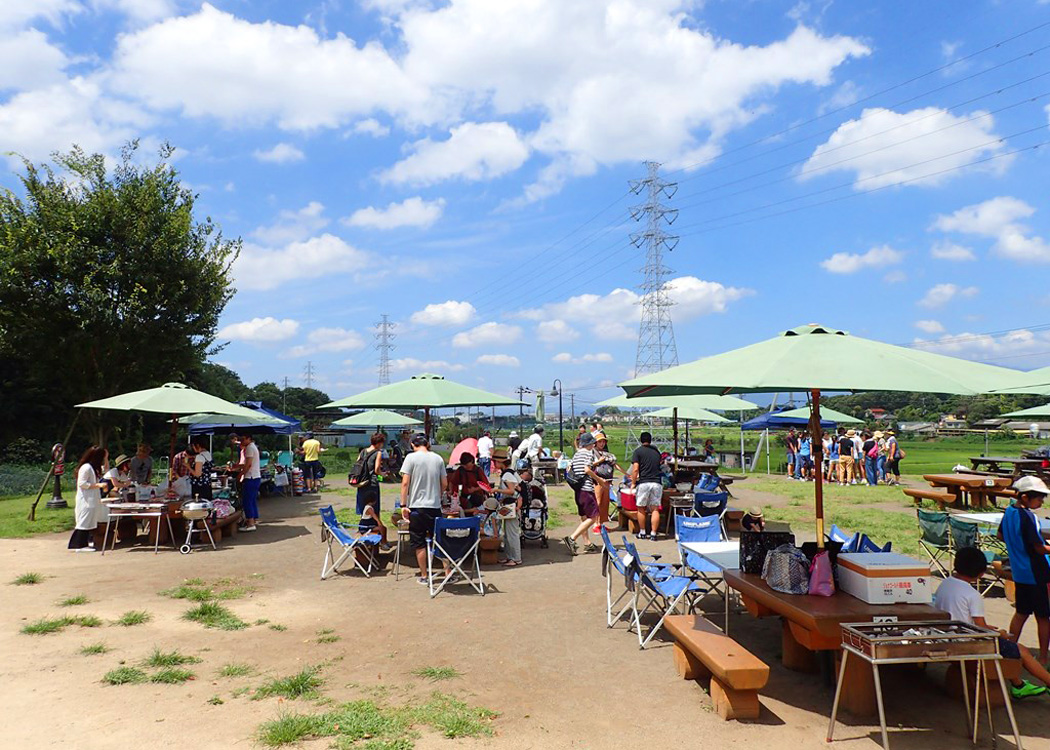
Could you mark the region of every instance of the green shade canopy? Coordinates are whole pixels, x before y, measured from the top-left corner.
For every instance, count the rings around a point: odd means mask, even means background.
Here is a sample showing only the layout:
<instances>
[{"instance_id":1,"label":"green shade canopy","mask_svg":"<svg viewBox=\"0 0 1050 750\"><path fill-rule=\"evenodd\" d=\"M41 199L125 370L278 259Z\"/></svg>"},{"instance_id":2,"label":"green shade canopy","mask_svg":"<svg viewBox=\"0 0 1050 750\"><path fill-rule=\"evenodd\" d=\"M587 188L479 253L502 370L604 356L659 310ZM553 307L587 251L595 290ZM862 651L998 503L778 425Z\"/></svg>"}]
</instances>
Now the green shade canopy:
<instances>
[{"instance_id":1,"label":"green shade canopy","mask_svg":"<svg viewBox=\"0 0 1050 750\"><path fill-rule=\"evenodd\" d=\"M824 406L820 408L820 416L822 420L826 420L840 424L864 424L863 420L858 419L852 416ZM778 417L795 418L809 420L811 413L811 408L807 406L799 408L777 412L774 415Z\"/></svg>"},{"instance_id":2,"label":"green shade canopy","mask_svg":"<svg viewBox=\"0 0 1050 750\"><path fill-rule=\"evenodd\" d=\"M857 337L843 331L816 325L806 325L788 331L762 342L633 379L620 385L629 395L650 397L705 393L748 393L804 391L897 391L973 395L1026 385L1025 373L1013 370Z\"/></svg>"},{"instance_id":3,"label":"green shade canopy","mask_svg":"<svg viewBox=\"0 0 1050 750\"><path fill-rule=\"evenodd\" d=\"M1045 404L1040 406L1015 411L999 415L1003 417L1032 418L1050 417L1050 404Z\"/></svg>"},{"instance_id":4,"label":"green shade canopy","mask_svg":"<svg viewBox=\"0 0 1050 750\"><path fill-rule=\"evenodd\" d=\"M677 417L679 420L720 423L727 423L731 421L713 412L703 409L692 407L683 407L677 409ZM675 418L675 408L664 408L659 410L641 415L644 418Z\"/></svg>"},{"instance_id":5,"label":"green shade canopy","mask_svg":"<svg viewBox=\"0 0 1050 750\"><path fill-rule=\"evenodd\" d=\"M1008 393L1018 393L1044 395L1050 396L1050 367L1046 367L1039 369L1030 371L1022 374L1023 383L1020 387L1004 388L999 392Z\"/></svg>"},{"instance_id":6,"label":"green shade canopy","mask_svg":"<svg viewBox=\"0 0 1050 750\"><path fill-rule=\"evenodd\" d=\"M167 383L159 387L131 392L94 401L78 404L77 408L87 408L122 411L141 411L169 415L221 414L233 417L257 419L260 413L256 410L244 407L179 383Z\"/></svg>"},{"instance_id":7,"label":"green shade canopy","mask_svg":"<svg viewBox=\"0 0 1050 750\"><path fill-rule=\"evenodd\" d=\"M255 411L255 417L228 416L224 414L206 413L198 413L180 417L177 422L182 425L212 424L217 425L245 425L281 427L292 423L254 410L249 411Z\"/></svg>"},{"instance_id":8,"label":"green shade canopy","mask_svg":"<svg viewBox=\"0 0 1050 750\"><path fill-rule=\"evenodd\" d=\"M666 407L684 409L690 408L711 410L732 411L739 411L757 409L758 405L734 396L728 396L708 394L629 398L622 394L597 403L596 406L656 408Z\"/></svg>"},{"instance_id":9,"label":"green shade canopy","mask_svg":"<svg viewBox=\"0 0 1050 750\"><path fill-rule=\"evenodd\" d=\"M472 406L518 406L521 401L450 381L439 375L424 373L400 382L394 383L325 404L318 408L350 407L383 409L402 408L409 409Z\"/></svg>"},{"instance_id":10,"label":"green shade canopy","mask_svg":"<svg viewBox=\"0 0 1050 750\"><path fill-rule=\"evenodd\" d=\"M349 427L409 426L424 424L420 420L394 412L386 410L369 410L340 419L332 422L332 426Z\"/></svg>"}]
</instances>

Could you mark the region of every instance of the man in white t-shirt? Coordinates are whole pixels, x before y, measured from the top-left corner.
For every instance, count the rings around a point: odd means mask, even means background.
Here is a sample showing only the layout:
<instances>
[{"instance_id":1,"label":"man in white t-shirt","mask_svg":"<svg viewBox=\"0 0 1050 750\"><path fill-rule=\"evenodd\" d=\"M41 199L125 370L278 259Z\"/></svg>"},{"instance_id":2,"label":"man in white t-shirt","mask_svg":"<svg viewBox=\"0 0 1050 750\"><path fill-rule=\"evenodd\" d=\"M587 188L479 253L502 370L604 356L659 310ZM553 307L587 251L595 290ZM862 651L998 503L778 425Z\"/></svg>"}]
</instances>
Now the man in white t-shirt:
<instances>
[{"instance_id":1,"label":"man in white t-shirt","mask_svg":"<svg viewBox=\"0 0 1050 750\"><path fill-rule=\"evenodd\" d=\"M244 523L240 528L241 531L251 532L256 530L259 517L258 504L258 499L261 482L260 452L251 435L243 433L239 435L241 446L241 461L238 467L240 471L241 481L241 494L242 510L245 516Z\"/></svg>"},{"instance_id":2,"label":"man in white t-shirt","mask_svg":"<svg viewBox=\"0 0 1050 750\"><path fill-rule=\"evenodd\" d=\"M449 487L444 461L441 456L429 450L429 440L425 434L418 433L411 438L412 452L405 459L401 469L402 479L400 496L402 517L409 521L409 544L415 551L420 574L417 582L429 586L427 576L427 555L426 538L433 535L435 520L441 515L441 500Z\"/></svg>"},{"instance_id":3,"label":"man in white t-shirt","mask_svg":"<svg viewBox=\"0 0 1050 750\"><path fill-rule=\"evenodd\" d=\"M537 465L542 448L544 428L542 425L538 425L534 428L534 432L520 444L515 454L515 458L528 460L531 466L535 469Z\"/></svg>"},{"instance_id":4,"label":"man in white t-shirt","mask_svg":"<svg viewBox=\"0 0 1050 750\"><path fill-rule=\"evenodd\" d=\"M953 575L940 583L934 598L934 606L950 613L952 619L985 628L990 629L985 618L984 600L974 587L987 569L987 561L983 552L973 547L963 547L958 550L955 558ZM1005 659L1020 659L1026 670L1045 684L1041 687L1025 680L1012 681L1010 691L1015 700L1046 694L1050 683L1050 674L1028 649L1018 644L1000 630L999 651Z\"/></svg>"},{"instance_id":5,"label":"man in white t-shirt","mask_svg":"<svg viewBox=\"0 0 1050 750\"><path fill-rule=\"evenodd\" d=\"M490 475L492 459L492 451L494 447L494 442L491 437L491 432L486 429L483 435L478 441L477 456L479 466L487 478Z\"/></svg>"}]
</instances>

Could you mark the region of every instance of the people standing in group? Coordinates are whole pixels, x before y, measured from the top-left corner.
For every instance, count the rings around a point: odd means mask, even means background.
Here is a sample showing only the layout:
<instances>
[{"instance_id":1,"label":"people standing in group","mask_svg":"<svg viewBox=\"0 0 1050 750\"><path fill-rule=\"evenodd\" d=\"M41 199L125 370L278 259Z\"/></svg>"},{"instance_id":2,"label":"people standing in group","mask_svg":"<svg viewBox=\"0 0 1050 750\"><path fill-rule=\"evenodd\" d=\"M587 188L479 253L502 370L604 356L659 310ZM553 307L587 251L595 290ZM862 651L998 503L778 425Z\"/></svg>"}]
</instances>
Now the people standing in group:
<instances>
[{"instance_id":1,"label":"people standing in group","mask_svg":"<svg viewBox=\"0 0 1050 750\"><path fill-rule=\"evenodd\" d=\"M508 435L508 456L513 458L521 444L522 440L516 431L512 430Z\"/></svg>"},{"instance_id":2,"label":"people standing in group","mask_svg":"<svg viewBox=\"0 0 1050 750\"><path fill-rule=\"evenodd\" d=\"M789 430L785 440L787 469L786 474L789 477L795 477L795 472L796 457L798 449L798 438L795 430L792 426Z\"/></svg>"},{"instance_id":3,"label":"people standing in group","mask_svg":"<svg viewBox=\"0 0 1050 750\"><path fill-rule=\"evenodd\" d=\"M797 438L797 449L795 457L795 469L794 478L800 481L808 481L810 478L810 472L812 468L812 448L810 435L806 432L802 432Z\"/></svg>"},{"instance_id":4,"label":"people standing in group","mask_svg":"<svg viewBox=\"0 0 1050 750\"><path fill-rule=\"evenodd\" d=\"M886 463L887 479L887 483L893 485L900 485L900 461L905 455L898 442L894 431L890 430L886 432L886 449L887 459Z\"/></svg>"},{"instance_id":5,"label":"people standing in group","mask_svg":"<svg viewBox=\"0 0 1050 750\"><path fill-rule=\"evenodd\" d=\"M652 434L644 431L639 437L640 444L631 457L630 475L635 489L635 499L637 510L638 533L637 538L643 540L648 539L657 540L663 494L663 480L662 457L660 453L652 444Z\"/></svg>"},{"instance_id":6,"label":"people standing in group","mask_svg":"<svg viewBox=\"0 0 1050 750\"><path fill-rule=\"evenodd\" d=\"M873 436L873 439L876 440L878 452L876 459L876 474L877 480L885 483L887 482L886 469L887 460L886 441L883 431L876 431Z\"/></svg>"},{"instance_id":7,"label":"people standing in group","mask_svg":"<svg viewBox=\"0 0 1050 750\"><path fill-rule=\"evenodd\" d=\"M595 484L604 481L593 471L594 453L593 448L595 441L592 434L585 433L579 437L580 448L574 454L569 470L576 476L582 478L582 485L576 493L576 504L581 522L571 535L562 538L571 555L576 555L580 552L577 540L582 537L585 541L587 551L597 550L597 546L590 540L589 531L597 522L599 514L597 500L595 493Z\"/></svg>"},{"instance_id":8,"label":"people standing in group","mask_svg":"<svg viewBox=\"0 0 1050 750\"><path fill-rule=\"evenodd\" d=\"M138 444L135 456L131 459L130 466L130 474L133 481L139 484L147 485L151 483L152 475L153 461L151 457L151 444L143 442Z\"/></svg>"},{"instance_id":9,"label":"people standing in group","mask_svg":"<svg viewBox=\"0 0 1050 750\"><path fill-rule=\"evenodd\" d=\"M190 477L192 493L195 498L209 501L213 499L211 475L213 468L213 458L211 453L207 448L205 440L202 436L194 436L191 440L191 446L195 454L193 462L190 466Z\"/></svg>"},{"instance_id":10,"label":"people standing in group","mask_svg":"<svg viewBox=\"0 0 1050 750\"><path fill-rule=\"evenodd\" d=\"M1005 509L997 534L1006 546L1015 588L1015 613L1011 621L1009 631L1013 640L1017 642L1029 617L1036 617L1039 649L1038 658L1040 664L1046 664L1050 647L1050 569L1046 555L1050 553L1050 547L1040 533L1040 522L1034 511L1042 507L1050 490L1041 478L1025 475L1013 483L1012 487L1016 493L1016 500Z\"/></svg>"},{"instance_id":11,"label":"people standing in group","mask_svg":"<svg viewBox=\"0 0 1050 750\"><path fill-rule=\"evenodd\" d=\"M175 454L172 460L171 470L169 480L177 479L189 476L194 459L192 444Z\"/></svg>"},{"instance_id":12,"label":"people standing in group","mask_svg":"<svg viewBox=\"0 0 1050 750\"><path fill-rule=\"evenodd\" d=\"M256 530L259 518L258 500L261 482L260 452L250 433L243 433L238 436L241 444L241 459L236 468L240 478L241 496L241 508L245 518L243 524L239 526L239 531L252 532Z\"/></svg>"},{"instance_id":13,"label":"people standing in group","mask_svg":"<svg viewBox=\"0 0 1050 750\"><path fill-rule=\"evenodd\" d=\"M486 429L481 438L478 439L477 458L477 464L486 477L490 476L492 465L492 453L494 446L494 442L491 436L491 431Z\"/></svg>"},{"instance_id":14,"label":"people standing in group","mask_svg":"<svg viewBox=\"0 0 1050 750\"><path fill-rule=\"evenodd\" d=\"M877 472L878 444L871 432L865 431L862 435L863 440L861 448L861 454L864 466L866 482L868 486L876 486L878 479Z\"/></svg>"},{"instance_id":15,"label":"people standing in group","mask_svg":"<svg viewBox=\"0 0 1050 750\"><path fill-rule=\"evenodd\" d=\"M363 455L359 455L358 460L362 461L362 472L358 479L356 497L356 512L363 516L366 506L373 505L378 512L381 508L379 483L383 474L382 461L383 450L387 436L382 432L376 432L370 438L370 444L361 451Z\"/></svg>"},{"instance_id":16,"label":"people standing in group","mask_svg":"<svg viewBox=\"0 0 1050 750\"><path fill-rule=\"evenodd\" d=\"M314 436L312 432L307 432L302 444L304 477L308 493L316 493L319 485L321 469L320 454L326 450Z\"/></svg>"},{"instance_id":17,"label":"people standing in group","mask_svg":"<svg viewBox=\"0 0 1050 750\"><path fill-rule=\"evenodd\" d=\"M532 480L532 468L526 459L518 459L516 472L504 462L499 462L500 480L496 491L501 506L497 512L501 520L504 552L504 557L498 561L506 567L516 567L522 565L521 546L521 527L520 522L523 506L522 486Z\"/></svg>"},{"instance_id":18,"label":"people standing in group","mask_svg":"<svg viewBox=\"0 0 1050 750\"><path fill-rule=\"evenodd\" d=\"M578 428L578 432L574 438L573 446L575 451L580 448L579 441L580 437L584 434L588 432L586 424L581 423Z\"/></svg>"},{"instance_id":19,"label":"people standing in group","mask_svg":"<svg viewBox=\"0 0 1050 750\"><path fill-rule=\"evenodd\" d=\"M591 530L595 533L600 533L600 526L608 521L611 484L615 471L619 470L622 475L626 472L618 465L616 456L608 450L608 439L604 433L599 433L595 438L595 443L593 447L594 459L591 465L595 473L602 481L595 484L595 489L599 512L599 523Z\"/></svg>"},{"instance_id":20,"label":"people standing in group","mask_svg":"<svg viewBox=\"0 0 1050 750\"><path fill-rule=\"evenodd\" d=\"M113 463L111 468L103 475L103 482L108 486L103 494L105 495L109 494L115 490L123 490L131 486L132 483L130 473L130 458L123 454L119 454Z\"/></svg>"},{"instance_id":21,"label":"people standing in group","mask_svg":"<svg viewBox=\"0 0 1050 750\"><path fill-rule=\"evenodd\" d=\"M543 439L544 429L543 425L536 425L531 435L520 443L516 450L511 455L512 459L523 459L528 460L530 464L534 469L538 468L538 463L540 458L543 445Z\"/></svg>"},{"instance_id":22,"label":"people standing in group","mask_svg":"<svg viewBox=\"0 0 1050 750\"><path fill-rule=\"evenodd\" d=\"M449 486L443 458L429 450L429 441L425 433L416 433L411 440L412 452L407 455L401 468L402 480L400 494L402 518L409 521L409 543L415 553L419 571L418 583L428 586L427 559L427 537L433 537L435 522L441 513L441 501Z\"/></svg>"},{"instance_id":23,"label":"people standing in group","mask_svg":"<svg viewBox=\"0 0 1050 750\"><path fill-rule=\"evenodd\" d=\"M858 431L850 430L848 434L851 434L854 445L855 467L855 472L856 483L860 484L865 482L865 458L863 449L864 437L863 431Z\"/></svg>"},{"instance_id":24,"label":"people standing in group","mask_svg":"<svg viewBox=\"0 0 1050 750\"><path fill-rule=\"evenodd\" d=\"M463 451L459 457L459 463L456 469L448 475L448 492L453 498L457 498L463 511L467 515L474 515L479 512L491 488L488 481L489 477L476 463L473 455L467 451ZM499 466L499 470L505 467Z\"/></svg>"},{"instance_id":25,"label":"people standing in group","mask_svg":"<svg viewBox=\"0 0 1050 750\"><path fill-rule=\"evenodd\" d=\"M837 431L838 461L838 485L856 484L855 469L855 447L853 439L855 431L839 427Z\"/></svg>"},{"instance_id":26,"label":"people standing in group","mask_svg":"<svg viewBox=\"0 0 1050 750\"><path fill-rule=\"evenodd\" d=\"M95 548L90 546L99 523L105 521L107 516L105 507L102 502L102 491L108 488L108 484L102 480L103 473L108 467L108 452L103 448L93 444L81 456L77 469L75 509L75 527L68 544L68 549L75 552L94 552Z\"/></svg>"}]
</instances>

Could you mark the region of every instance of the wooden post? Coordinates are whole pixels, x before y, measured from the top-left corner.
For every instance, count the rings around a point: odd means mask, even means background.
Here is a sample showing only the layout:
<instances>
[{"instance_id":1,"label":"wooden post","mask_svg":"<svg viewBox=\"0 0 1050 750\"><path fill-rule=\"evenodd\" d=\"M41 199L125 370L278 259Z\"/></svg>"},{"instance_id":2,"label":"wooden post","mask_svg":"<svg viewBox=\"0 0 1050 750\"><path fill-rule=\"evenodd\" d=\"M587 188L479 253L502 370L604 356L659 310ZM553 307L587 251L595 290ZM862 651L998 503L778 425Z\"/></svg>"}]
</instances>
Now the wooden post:
<instances>
[{"instance_id":1,"label":"wooden post","mask_svg":"<svg viewBox=\"0 0 1050 750\"><path fill-rule=\"evenodd\" d=\"M822 462L822 447L820 411L820 389L813 389L811 393L812 399L812 405L810 421L811 445L811 453L813 457L815 472L815 508L817 545L819 549L824 549L823 477L821 472Z\"/></svg>"}]
</instances>

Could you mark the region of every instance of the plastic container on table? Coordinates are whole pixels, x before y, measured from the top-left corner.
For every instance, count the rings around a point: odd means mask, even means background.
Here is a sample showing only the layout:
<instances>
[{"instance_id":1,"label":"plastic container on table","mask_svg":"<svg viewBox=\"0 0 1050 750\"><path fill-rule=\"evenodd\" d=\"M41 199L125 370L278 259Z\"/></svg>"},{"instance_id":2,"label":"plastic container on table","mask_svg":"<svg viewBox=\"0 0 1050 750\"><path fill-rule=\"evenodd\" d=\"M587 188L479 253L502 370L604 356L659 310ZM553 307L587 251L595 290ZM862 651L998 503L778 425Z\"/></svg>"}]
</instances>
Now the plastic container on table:
<instances>
[{"instance_id":1,"label":"plastic container on table","mask_svg":"<svg viewBox=\"0 0 1050 750\"><path fill-rule=\"evenodd\" d=\"M891 552L881 553L840 553L837 557L838 584L841 590L869 604L886 604L907 603L928 604L932 602L933 589L929 565L902 554Z\"/></svg>"}]
</instances>

